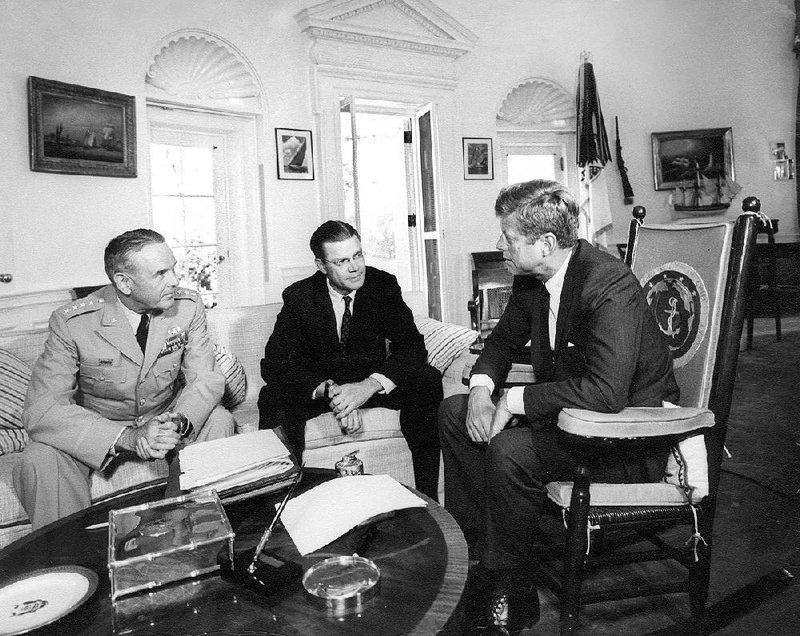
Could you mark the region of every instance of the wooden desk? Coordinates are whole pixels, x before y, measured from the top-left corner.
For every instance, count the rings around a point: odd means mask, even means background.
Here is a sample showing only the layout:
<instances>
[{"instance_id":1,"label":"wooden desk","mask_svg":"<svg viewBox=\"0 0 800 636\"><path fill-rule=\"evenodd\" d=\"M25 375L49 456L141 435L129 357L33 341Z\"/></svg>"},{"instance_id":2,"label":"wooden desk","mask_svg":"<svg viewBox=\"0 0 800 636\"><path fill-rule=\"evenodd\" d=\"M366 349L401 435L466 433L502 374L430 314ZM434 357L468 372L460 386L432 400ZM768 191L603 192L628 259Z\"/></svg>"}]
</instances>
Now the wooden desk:
<instances>
[{"instance_id":1,"label":"wooden desk","mask_svg":"<svg viewBox=\"0 0 800 636\"><path fill-rule=\"evenodd\" d=\"M116 600L112 605L107 567L108 528L87 531L86 527L107 521L111 503L98 504L18 540L0 551L0 585L25 572L57 565L79 565L94 570L101 582L91 598L65 617L32 633L89 635L112 634L248 634L327 635L436 634L450 618L462 595L468 568L467 547L462 533L449 513L422 494L428 508L402 510L376 524L376 535L362 554L376 562L382 573L380 590L361 615L338 620L326 616L326 611L307 602L300 580L271 596L262 596L228 582L214 574ZM236 535L236 546L251 547L256 544L282 493L274 493L225 506ZM318 552L302 558L281 526L268 545L285 558L295 560L305 568L333 554L353 554L347 535ZM164 486L150 488L115 500L113 507L117 508L162 498ZM307 469L297 492L301 492L332 477L333 470Z\"/></svg>"},{"instance_id":2,"label":"wooden desk","mask_svg":"<svg viewBox=\"0 0 800 636\"><path fill-rule=\"evenodd\" d=\"M759 240L755 246L754 257L750 272L746 302L747 336L747 348L751 349L754 329L753 320L758 317L771 317L775 320L776 340L781 341L781 317L788 313L800 313L800 242L780 242L769 236L768 240Z\"/></svg>"}]
</instances>

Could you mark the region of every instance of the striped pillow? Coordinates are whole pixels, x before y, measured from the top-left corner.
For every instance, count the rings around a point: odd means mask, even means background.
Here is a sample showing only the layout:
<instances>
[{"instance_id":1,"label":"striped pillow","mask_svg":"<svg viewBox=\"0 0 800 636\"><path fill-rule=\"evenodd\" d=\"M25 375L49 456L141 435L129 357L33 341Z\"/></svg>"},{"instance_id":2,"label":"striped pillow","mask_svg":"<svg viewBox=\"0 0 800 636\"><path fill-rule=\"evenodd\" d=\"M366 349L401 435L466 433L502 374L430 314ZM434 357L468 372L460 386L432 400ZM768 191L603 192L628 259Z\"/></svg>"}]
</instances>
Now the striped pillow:
<instances>
[{"instance_id":1,"label":"striped pillow","mask_svg":"<svg viewBox=\"0 0 800 636\"><path fill-rule=\"evenodd\" d=\"M216 361L221 371L226 378L224 394L221 402L222 406L229 410L240 404L245 400L247 391L247 380L245 370L240 360L232 353L228 349L221 345L214 345L216 357Z\"/></svg>"},{"instance_id":2,"label":"striped pillow","mask_svg":"<svg viewBox=\"0 0 800 636\"><path fill-rule=\"evenodd\" d=\"M21 451L30 439L22 426L21 418L27 386L31 375L31 371L28 365L9 352L0 349L0 455Z\"/></svg>"},{"instance_id":3,"label":"striped pillow","mask_svg":"<svg viewBox=\"0 0 800 636\"><path fill-rule=\"evenodd\" d=\"M457 325L442 322L426 317L415 317L415 323L419 332L423 335L428 355L427 362L442 373L446 370L451 363L471 344L475 341L478 335L476 331Z\"/></svg>"}]
</instances>

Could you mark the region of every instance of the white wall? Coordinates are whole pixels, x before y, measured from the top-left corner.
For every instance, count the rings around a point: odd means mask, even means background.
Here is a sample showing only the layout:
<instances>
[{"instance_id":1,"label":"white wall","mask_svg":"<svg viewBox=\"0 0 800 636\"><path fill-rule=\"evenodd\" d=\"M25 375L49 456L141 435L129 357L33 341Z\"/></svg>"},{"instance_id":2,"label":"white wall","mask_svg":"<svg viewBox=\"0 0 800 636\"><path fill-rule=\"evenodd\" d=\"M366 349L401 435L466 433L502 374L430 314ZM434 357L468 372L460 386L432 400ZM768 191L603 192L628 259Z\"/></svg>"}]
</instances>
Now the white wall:
<instances>
[{"instance_id":1,"label":"white wall","mask_svg":"<svg viewBox=\"0 0 800 636\"><path fill-rule=\"evenodd\" d=\"M156 3L133 0L0 0L0 225L0 273L12 272L15 282L0 286L0 296L103 283L102 250L110 237L126 229L150 223L144 78L154 47L167 33L184 28L205 29L233 43L253 64L265 89L266 103L259 152L264 165L270 281L265 287L267 302L278 300L282 284L279 272L311 264L306 240L325 214L318 181L278 181L275 176L274 127L314 128L307 37L300 32L293 16L315 0L162 0ZM759 195L765 212L780 220L783 238L799 236L794 182L773 182L769 143L783 140L792 157L798 65L791 50L795 10L788 0L433 0L480 38L474 50L456 62L459 76L457 136L495 137L495 113L505 93L521 80L534 76L550 78L571 91L575 89L580 51L591 50L604 114L613 141L613 117L619 115L624 153L638 204L646 205L651 222L672 219L665 193L653 191L650 132L732 126L736 173L744 195ZM32 75L136 96L140 177L129 179L35 173L28 168L26 79ZM467 323L468 252L493 249L496 236L492 209L500 181L460 181L446 198L457 203L444 239L459 252L447 264L449 299L448 318ZM614 165L609 182L617 241L624 238L631 206L625 206Z\"/></svg>"},{"instance_id":2,"label":"white wall","mask_svg":"<svg viewBox=\"0 0 800 636\"><path fill-rule=\"evenodd\" d=\"M494 117L505 92L529 76L546 77L575 92L581 50L591 51L602 108L613 152L614 116L619 116L624 158L635 194L635 204L646 206L650 222L673 220L675 214L667 204L668 192L654 190L650 134L654 132L732 126L736 177L743 189L730 211L739 212L743 196L758 195L764 212L781 220L780 235L798 239L795 181L773 182L769 143L782 141L794 159L795 97L797 86L797 62L792 51L794 8L790 0L503 0L484 3L440 0L436 2L481 38L474 51L460 60L459 102L462 106L464 136L496 137ZM496 238L481 231L492 214L493 199L501 182L472 181L464 183L466 208L462 210L469 251L492 249ZM615 164L611 164L609 187L617 241L624 241L632 205L625 205Z\"/></svg>"},{"instance_id":3,"label":"white wall","mask_svg":"<svg viewBox=\"0 0 800 636\"><path fill-rule=\"evenodd\" d=\"M148 133L145 106L145 73L159 41L169 33L184 28L205 29L233 43L253 64L264 88L266 108L259 144L266 184L265 203L269 236L270 282L266 287L268 302L279 299L281 287L276 268L290 263L309 264L308 237L321 220L317 182L276 180L274 127L314 129L310 104L308 42L293 18L307 3L299 1L227 0L164 0L156 3L131 0L9 0L0 2L0 109L0 141L3 151L0 157L0 217L5 239L0 245L0 272L13 272L14 282L0 287L0 296L103 283L102 254L108 239L125 230L152 224L149 199ZM27 119L27 77L32 75L136 96L138 177L131 179L41 173L29 171Z\"/></svg>"}]
</instances>

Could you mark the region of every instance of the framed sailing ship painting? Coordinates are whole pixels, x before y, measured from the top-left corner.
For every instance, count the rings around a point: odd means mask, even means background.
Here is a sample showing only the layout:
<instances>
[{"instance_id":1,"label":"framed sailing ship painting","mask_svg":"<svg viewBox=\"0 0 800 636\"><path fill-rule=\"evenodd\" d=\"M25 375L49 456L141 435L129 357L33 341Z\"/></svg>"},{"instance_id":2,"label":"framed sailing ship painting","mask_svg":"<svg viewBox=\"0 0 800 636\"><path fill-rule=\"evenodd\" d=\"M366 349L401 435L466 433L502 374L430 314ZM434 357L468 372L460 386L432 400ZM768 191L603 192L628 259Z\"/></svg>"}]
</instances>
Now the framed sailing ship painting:
<instances>
[{"instance_id":1,"label":"framed sailing ship painting","mask_svg":"<svg viewBox=\"0 0 800 636\"><path fill-rule=\"evenodd\" d=\"M28 80L30 162L31 171L132 178L137 176L135 114L135 97L112 92L30 76Z\"/></svg>"},{"instance_id":2,"label":"framed sailing ship painting","mask_svg":"<svg viewBox=\"0 0 800 636\"><path fill-rule=\"evenodd\" d=\"M686 188L698 184L702 187L705 180L722 183L735 181L732 138L732 131L730 127L668 132L659 132L651 134L655 190L674 190L682 187Z\"/></svg>"},{"instance_id":3,"label":"framed sailing ship painting","mask_svg":"<svg viewBox=\"0 0 800 636\"><path fill-rule=\"evenodd\" d=\"M314 180L312 131L308 130L303 130L283 128L276 128L277 164L279 179L298 180Z\"/></svg>"}]
</instances>

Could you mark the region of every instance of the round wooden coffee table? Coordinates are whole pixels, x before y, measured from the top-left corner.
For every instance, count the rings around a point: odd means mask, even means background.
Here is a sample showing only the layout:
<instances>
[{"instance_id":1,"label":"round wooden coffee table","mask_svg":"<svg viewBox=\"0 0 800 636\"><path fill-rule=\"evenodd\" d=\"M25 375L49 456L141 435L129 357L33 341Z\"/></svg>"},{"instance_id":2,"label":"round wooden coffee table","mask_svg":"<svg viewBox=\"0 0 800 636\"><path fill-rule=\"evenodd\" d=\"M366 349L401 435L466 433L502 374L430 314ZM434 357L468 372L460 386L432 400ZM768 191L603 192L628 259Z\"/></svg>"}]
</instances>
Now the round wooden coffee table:
<instances>
[{"instance_id":1,"label":"round wooden coffee table","mask_svg":"<svg viewBox=\"0 0 800 636\"><path fill-rule=\"evenodd\" d=\"M428 507L402 510L376 522L368 545L354 546L355 536L348 535L315 553L302 558L281 525L268 543L268 548L306 568L332 555L350 555L359 546L359 554L373 560L381 570L380 589L361 614L337 618L308 600L299 579L267 597L222 579L217 573L122 598L111 603L107 563L108 528L91 528L107 521L109 510L163 498L164 486L155 486L96 505L20 539L0 551L0 585L27 572L54 566L83 566L97 573L100 581L96 592L73 612L33 633L40 634L203 634L348 635L435 634L448 622L461 597L467 576L468 562L466 542L454 519L440 506L423 495ZM235 547L254 547L274 511L282 491L226 505L226 511L236 534ZM298 494L332 477L333 470L306 469Z\"/></svg>"}]
</instances>

